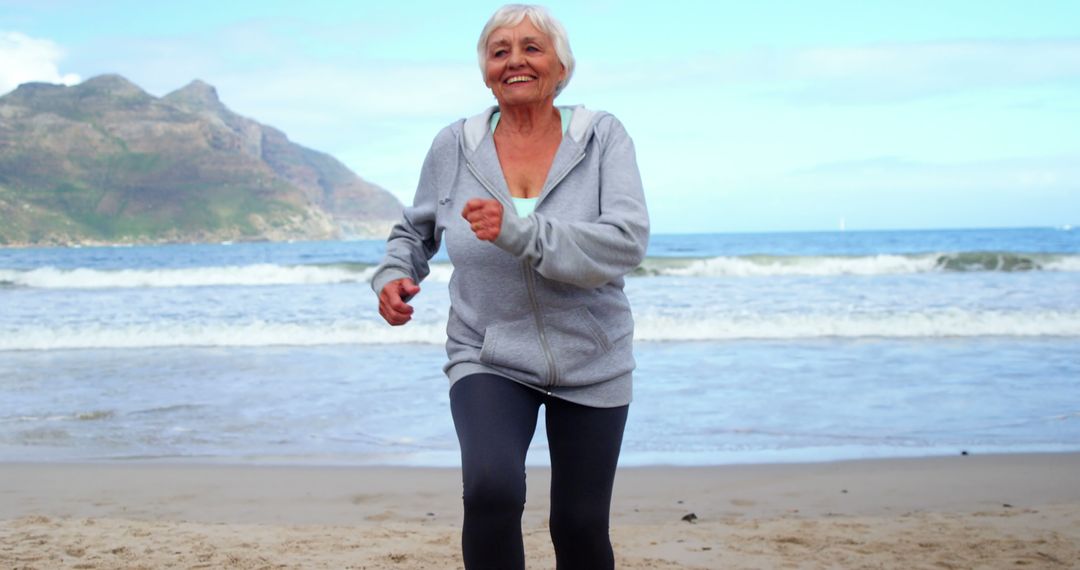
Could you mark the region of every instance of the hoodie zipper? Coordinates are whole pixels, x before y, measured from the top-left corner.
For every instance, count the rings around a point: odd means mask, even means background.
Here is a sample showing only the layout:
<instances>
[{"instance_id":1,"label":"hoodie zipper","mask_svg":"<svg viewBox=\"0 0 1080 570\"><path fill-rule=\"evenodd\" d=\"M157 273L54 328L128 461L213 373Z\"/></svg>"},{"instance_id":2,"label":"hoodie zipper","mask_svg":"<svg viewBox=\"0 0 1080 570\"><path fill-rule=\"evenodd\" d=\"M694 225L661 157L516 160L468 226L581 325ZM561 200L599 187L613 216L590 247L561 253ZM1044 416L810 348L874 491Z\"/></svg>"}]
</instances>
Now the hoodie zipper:
<instances>
[{"instance_id":1,"label":"hoodie zipper","mask_svg":"<svg viewBox=\"0 0 1080 570\"><path fill-rule=\"evenodd\" d=\"M523 276L525 280L531 308L539 335L539 339L548 365L548 372L545 379L545 386L549 388L554 387L557 375L554 358L545 334L541 312L535 289L535 284L531 269L527 261L521 261ZM473 175L490 194L504 206L504 215L512 214L513 209L508 206L500 195L478 171L469 160L466 160L466 166Z\"/></svg>"},{"instance_id":2,"label":"hoodie zipper","mask_svg":"<svg viewBox=\"0 0 1080 570\"><path fill-rule=\"evenodd\" d=\"M553 179L552 183L543 189L537 202L534 209L539 207L543 197L546 197L550 190L560 183L585 157L585 152L581 151L557 177Z\"/></svg>"},{"instance_id":3,"label":"hoodie zipper","mask_svg":"<svg viewBox=\"0 0 1080 570\"><path fill-rule=\"evenodd\" d=\"M549 371L547 388L551 389L557 386L559 378L559 374L553 354L547 341L539 308L539 303L535 290L535 275L528 262L522 262L523 270L525 274L530 296L533 306L541 343L548 361ZM545 196L569 174L585 157L585 153L581 152L553 181L540 196ZM535 208L539 207L542 199L538 199Z\"/></svg>"},{"instance_id":4,"label":"hoodie zipper","mask_svg":"<svg viewBox=\"0 0 1080 570\"><path fill-rule=\"evenodd\" d=\"M473 175L484 187L503 207L505 212L507 208L513 208L513 204L509 203L496 191L492 187L484 177L479 173L470 160L466 159L466 165L468 169Z\"/></svg>"},{"instance_id":5,"label":"hoodie zipper","mask_svg":"<svg viewBox=\"0 0 1080 570\"><path fill-rule=\"evenodd\" d=\"M548 364L548 372L546 380L545 387L549 389L556 386L558 377L558 373L554 357L547 340L539 302L535 289L535 277L532 269L527 261L522 261L522 269L526 284L541 345Z\"/></svg>"},{"instance_id":6,"label":"hoodie zipper","mask_svg":"<svg viewBox=\"0 0 1080 570\"><path fill-rule=\"evenodd\" d=\"M556 362L546 336L539 299L536 292L535 277L534 272L528 261L522 261L522 269L532 310L538 333L540 342L548 367L548 373L545 379L545 388L551 389L557 386L559 376ZM504 206L504 216L515 211L512 205L508 206L499 193L495 191L485 178L481 176L470 160L466 159L466 166L473 175L492 196ZM560 183L586 156L583 150L541 193L541 199L538 199L535 208L538 208L543 197L547 195L548 191Z\"/></svg>"}]
</instances>

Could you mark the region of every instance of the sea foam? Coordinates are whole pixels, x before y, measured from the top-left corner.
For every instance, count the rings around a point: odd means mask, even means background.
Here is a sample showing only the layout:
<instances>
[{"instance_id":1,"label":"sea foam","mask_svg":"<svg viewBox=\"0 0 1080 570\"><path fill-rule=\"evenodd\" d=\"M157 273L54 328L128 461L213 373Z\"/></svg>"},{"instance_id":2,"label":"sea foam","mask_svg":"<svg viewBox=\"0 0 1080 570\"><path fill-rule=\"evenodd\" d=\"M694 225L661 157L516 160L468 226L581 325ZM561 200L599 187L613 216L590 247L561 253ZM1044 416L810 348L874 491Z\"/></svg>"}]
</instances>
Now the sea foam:
<instances>
[{"instance_id":1,"label":"sea foam","mask_svg":"<svg viewBox=\"0 0 1080 570\"><path fill-rule=\"evenodd\" d=\"M724 256L702 259L680 258L648 258L634 274L638 276L717 277L818 276L866 276L927 273L1056 271L1063 272L1080 271L1080 255L1024 254L1008 252L960 252L956 253L887 254L863 256L788 256L766 255Z\"/></svg>"},{"instance_id":2,"label":"sea foam","mask_svg":"<svg viewBox=\"0 0 1080 570\"><path fill-rule=\"evenodd\" d=\"M787 256L765 255L725 256L706 258L648 258L629 276L634 277L757 277L780 276L867 276L943 272L1020 272L1029 271L1080 272L1080 256L1064 254L1021 254L1005 252L963 252L892 255L888 254L865 256ZM261 264L209 267L111 270L105 269L43 267L30 270L0 269L0 286L11 288L78 289L296 285L310 285L369 282L375 271L374 265L341 263L328 265L291 265ZM444 283L450 280L454 268L448 263L432 263L426 281Z\"/></svg>"},{"instance_id":3,"label":"sea foam","mask_svg":"<svg viewBox=\"0 0 1080 570\"><path fill-rule=\"evenodd\" d=\"M635 340L647 342L685 341L721 341L751 339L894 338L1005 337L1080 337L1080 312L1047 311L1035 313L981 311L977 312L952 309L933 313L864 314L720 315L695 318L644 313L636 316ZM318 324L255 322L243 324L214 324L202 325L167 323L110 327L101 324L52 328L26 327L0 337L0 351L75 349L107 349L228 346L235 347L406 344L441 344L445 342L445 322L413 322L401 327L391 327L380 321L364 320L343 320L335 323Z\"/></svg>"},{"instance_id":4,"label":"sea foam","mask_svg":"<svg viewBox=\"0 0 1080 570\"><path fill-rule=\"evenodd\" d=\"M29 270L0 269L0 283L8 287L17 287L49 289L163 288L184 287L298 285L310 285L369 282L374 274L376 266L364 265L302 265L288 266L272 264L252 264L254 265L186 268L105 270L84 268L68 269L46 267ZM445 264L432 264L428 281L447 282L453 269Z\"/></svg>"}]
</instances>

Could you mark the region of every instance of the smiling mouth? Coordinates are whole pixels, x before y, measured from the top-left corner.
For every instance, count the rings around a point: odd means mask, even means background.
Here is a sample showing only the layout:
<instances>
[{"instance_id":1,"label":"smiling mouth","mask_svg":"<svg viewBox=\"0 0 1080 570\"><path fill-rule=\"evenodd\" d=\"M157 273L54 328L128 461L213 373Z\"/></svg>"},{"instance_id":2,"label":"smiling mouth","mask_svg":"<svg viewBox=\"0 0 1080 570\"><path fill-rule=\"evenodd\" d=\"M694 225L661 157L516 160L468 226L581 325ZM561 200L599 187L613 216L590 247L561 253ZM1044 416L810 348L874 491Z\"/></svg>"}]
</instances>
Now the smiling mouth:
<instances>
[{"instance_id":1,"label":"smiling mouth","mask_svg":"<svg viewBox=\"0 0 1080 570\"><path fill-rule=\"evenodd\" d=\"M534 80L532 77L526 76L514 76L507 79L504 83L510 85L518 83L530 82Z\"/></svg>"}]
</instances>

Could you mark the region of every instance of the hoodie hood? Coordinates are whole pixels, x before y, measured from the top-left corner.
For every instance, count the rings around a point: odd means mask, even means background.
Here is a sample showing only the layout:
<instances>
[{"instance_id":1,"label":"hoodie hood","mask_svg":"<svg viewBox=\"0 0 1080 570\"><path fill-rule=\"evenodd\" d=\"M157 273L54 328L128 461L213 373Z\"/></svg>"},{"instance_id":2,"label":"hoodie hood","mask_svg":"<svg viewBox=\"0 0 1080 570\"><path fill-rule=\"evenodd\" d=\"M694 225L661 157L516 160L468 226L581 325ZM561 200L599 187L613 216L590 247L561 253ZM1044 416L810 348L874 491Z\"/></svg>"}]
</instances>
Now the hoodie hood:
<instances>
[{"instance_id":1,"label":"hoodie hood","mask_svg":"<svg viewBox=\"0 0 1080 570\"><path fill-rule=\"evenodd\" d=\"M463 136L465 148L470 152L475 152L484 138L490 131L490 124L492 115L499 110L499 106L492 106L480 113L466 119L463 128ZM582 105L561 107L572 111L572 117L566 135L578 144L582 143L590 126L598 113L588 109Z\"/></svg>"}]
</instances>

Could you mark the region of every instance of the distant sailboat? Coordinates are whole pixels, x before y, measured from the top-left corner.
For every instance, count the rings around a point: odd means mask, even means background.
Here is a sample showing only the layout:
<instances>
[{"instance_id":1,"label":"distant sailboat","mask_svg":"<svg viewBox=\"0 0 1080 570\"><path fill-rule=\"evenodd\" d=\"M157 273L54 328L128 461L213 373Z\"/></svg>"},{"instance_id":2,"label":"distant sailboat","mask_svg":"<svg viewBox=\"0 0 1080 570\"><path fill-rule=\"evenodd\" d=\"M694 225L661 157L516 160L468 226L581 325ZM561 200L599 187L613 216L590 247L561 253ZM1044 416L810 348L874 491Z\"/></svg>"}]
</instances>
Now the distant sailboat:
<instances>
[{"instance_id":1,"label":"distant sailboat","mask_svg":"<svg viewBox=\"0 0 1080 570\"><path fill-rule=\"evenodd\" d=\"M841 217L839 221L839 231L844 232L842 231L846 231L846 225L845 218Z\"/></svg>"}]
</instances>

